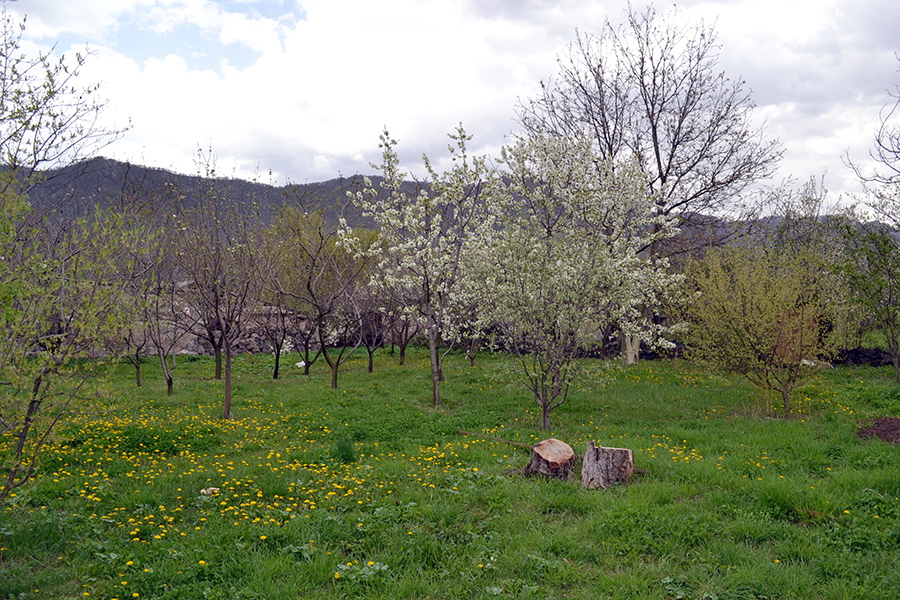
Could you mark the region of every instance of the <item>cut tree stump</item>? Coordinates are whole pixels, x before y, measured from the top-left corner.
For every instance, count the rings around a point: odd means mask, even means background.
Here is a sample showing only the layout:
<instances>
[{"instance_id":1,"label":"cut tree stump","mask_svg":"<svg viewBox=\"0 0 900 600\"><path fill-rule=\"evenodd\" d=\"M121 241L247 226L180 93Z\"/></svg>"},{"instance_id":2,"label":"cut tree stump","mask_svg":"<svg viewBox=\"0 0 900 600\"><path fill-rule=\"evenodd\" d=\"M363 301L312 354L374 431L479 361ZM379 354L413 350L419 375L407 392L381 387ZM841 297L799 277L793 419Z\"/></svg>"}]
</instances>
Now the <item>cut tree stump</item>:
<instances>
[{"instance_id":1,"label":"cut tree stump","mask_svg":"<svg viewBox=\"0 0 900 600\"><path fill-rule=\"evenodd\" d=\"M557 439L551 438L533 445L531 462L524 469L525 475L531 476L540 474L550 478L568 480L577 457L569 445Z\"/></svg>"},{"instance_id":2,"label":"cut tree stump","mask_svg":"<svg viewBox=\"0 0 900 600\"><path fill-rule=\"evenodd\" d=\"M595 446L593 441L589 441L582 465L582 486L587 489L605 489L616 482L627 483L628 478L634 473L633 454L632 449L599 447Z\"/></svg>"}]
</instances>

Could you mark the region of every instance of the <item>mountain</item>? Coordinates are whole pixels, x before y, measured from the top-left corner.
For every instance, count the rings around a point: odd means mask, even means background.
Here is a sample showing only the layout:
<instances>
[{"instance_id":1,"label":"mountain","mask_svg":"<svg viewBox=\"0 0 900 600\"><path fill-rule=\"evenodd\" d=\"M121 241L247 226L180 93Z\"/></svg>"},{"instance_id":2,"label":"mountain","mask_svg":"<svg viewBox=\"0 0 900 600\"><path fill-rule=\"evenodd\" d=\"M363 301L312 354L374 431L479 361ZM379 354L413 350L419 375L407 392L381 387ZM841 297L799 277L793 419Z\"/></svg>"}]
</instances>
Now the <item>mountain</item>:
<instances>
[{"instance_id":1,"label":"mountain","mask_svg":"<svg viewBox=\"0 0 900 600\"><path fill-rule=\"evenodd\" d=\"M294 205L306 210L322 210L328 218L335 218L339 214L345 214L352 221L362 222L358 217L354 218L347 201L347 192L357 189L364 183L361 175L322 182L279 186L233 178L208 178L197 175L185 175L161 169L142 166L101 157L97 157L43 173L34 187L29 190L28 197L33 209L40 214L75 215L88 215L98 204L101 208L141 205L157 210L168 210L180 207L192 208L199 205L202 197L235 206L240 212L258 211L264 221L269 222L283 205ZM380 177L372 177L373 183L378 184Z\"/></svg>"}]
</instances>

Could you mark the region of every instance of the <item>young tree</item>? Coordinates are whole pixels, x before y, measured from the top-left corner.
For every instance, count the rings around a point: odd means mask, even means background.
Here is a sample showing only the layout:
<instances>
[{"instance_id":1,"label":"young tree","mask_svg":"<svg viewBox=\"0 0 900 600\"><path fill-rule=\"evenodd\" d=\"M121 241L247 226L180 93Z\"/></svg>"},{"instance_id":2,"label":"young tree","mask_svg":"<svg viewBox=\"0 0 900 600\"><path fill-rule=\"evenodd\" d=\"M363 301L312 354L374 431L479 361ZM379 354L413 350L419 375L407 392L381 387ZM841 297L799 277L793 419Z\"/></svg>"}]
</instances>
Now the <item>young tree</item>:
<instances>
[{"instance_id":1,"label":"young tree","mask_svg":"<svg viewBox=\"0 0 900 600\"><path fill-rule=\"evenodd\" d=\"M559 57L559 77L542 84L542 94L519 105L518 120L529 134L543 133L562 136L587 136L592 139L594 152L603 159L611 158L628 163L637 159L649 192L654 195L657 212L678 217L678 226L686 226L693 217L719 212L729 207L750 184L771 177L782 154L778 142L764 140L762 130L752 123L753 100L742 79L731 79L718 70L719 47L714 27L703 23L689 28L677 24L675 10L660 16L651 5L641 13L629 4L626 24L617 28L608 19L598 34L578 34L567 55Z\"/></svg>"},{"instance_id":2,"label":"young tree","mask_svg":"<svg viewBox=\"0 0 900 600\"><path fill-rule=\"evenodd\" d=\"M792 391L817 371L819 360L828 358L836 351L838 331L827 326L838 321L828 295L821 293L815 282L822 264L806 248L778 247L759 242L710 250L703 259L690 263L687 269L689 288L698 295L684 310L689 324L688 342L690 354L719 368L738 373L758 387L781 394L786 415L791 415L790 398Z\"/></svg>"},{"instance_id":3,"label":"young tree","mask_svg":"<svg viewBox=\"0 0 900 600\"><path fill-rule=\"evenodd\" d=\"M469 157L465 144L471 139L460 125L450 137L454 142L449 147L453 165L448 172L438 173L427 157L423 156L429 177L429 182L418 182L413 191L404 186L405 173L400 171L396 143L385 130L381 137L382 165L377 167L385 178L376 189L367 178L365 189L351 196L364 214L374 219L382 239L379 245L378 272L383 274L383 279L373 279L371 283L383 292L398 289L411 291L415 298L413 305L398 304L419 321L428 341L432 378L432 401L434 406L440 405L440 384L443 378L442 363L459 336L460 315L467 311L460 305L462 282L470 275L464 272L462 258L465 247L479 247L476 234L490 230L489 200L500 191L501 183L483 157ZM354 246L354 237L349 233L343 237L349 248Z\"/></svg>"},{"instance_id":4,"label":"young tree","mask_svg":"<svg viewBox=\"0 0 900 600\"><path fill-rule=\"evenodd\" d=\"M618 322L630 333L653 341L659 329L644 320L640 306L655 306L662 294L670 291L679 278L666 272L667 261L641 257L641 248L651 235L659 239L672 233L669 220L657 214L637 167L595 159L587 138L532 136L502 150L509 187L506 194L494 201L491 207L501 225L495 233L492 244L483 249L471 248L468 255L478 264L482 319L499 331L502 344L510 352L517 376L529 388L542 412L542 429L548 430L551 411L565 402L571 384L580 372L579 354L597 341L597 334L610 322Z\"/></svg>"},{"instance_id":5,"label":"young tree","mask_svg":"<svg viewBox=\"0 0 900 600\"><path fill-rule=\"evenodd\" d=\"M92 356L108 340L122 335L127 326L134 321L133 304L125 299L130 264L123 265L122 257L130 255L125 246L139 245L140 237L119 214L95 213L90 220L84 219L71 223L66 231L19 228L25 205L6 198L0 222L0 305L0 330L4 331L0 339L0 437L14 440L12 453L3 453L0 502L14 489L26 483L36 471L38 455L59 421L65 418L72 402L93 396L89 383L89 377L101 367L101 360L76 364L76 359Z\"/></svg>"},{"instance_id":6,"label":"young tree","mask_svg":"<svg viewBox=\"0 0 900 600\"><path fill-rule=\"evenodd\" d=\"M197 206L184 209L179 215L180 227L176 227L174 233L175 260L181 273L189 282L182 291L181 298L189 304L197 318L199 326L192 331L203 336L212 344L216 357L216 377L221 378L224 355L225 396L223 410L223 419L231 419L232 383L232 361L235 343L240 339L258 306L268 265L263 264L266 253L258 251L263 245L258 215L221 194L215 175L214 158L201 156L201 164L205 169L205 177L198 178L200 188Z\"/></svg>"},{"instance_id":7,"label":"young tree","mask_svg":"<svg viewBox=\"0 0 900 600\"><path fill-rule=\"evenodd\" d=\"M296 302L302 314L308 314L313 322L319 350L332 372L331 387L337 389L339 368L360 344L360 323L362 316L353 297L367 269L367 259L363 256L369 242L361 241L362 255L354 256L339 243L340 226L336 223L330 223L321 212L308 212L292 207L286 207L279 213L274 229L276 237L282 249L275 280L275 290ZM356 231L357 239L366 238L364 234ZM307 338L307 358L310 352Z\"/></svg>"},{"instance_id":8,"label":"young tree","mask_svg":"<svg viewBox=\"0 0 900 600\"><path fill-rule=\"evenodd\" d=\"M129 238L123 222L97 214L90 220L64 221L60 228L50 229L44 215L33 210L26 194L38 180L42 169L62 166L112 141L122 132L99 127L97 117L105 104L97 99L97 87L78 87L78 76L86 57L76 56L74 61L54 60L49 54L28 55L23 51L21 41L25 23L14 22L3 4L0 22L0 257L0 389L0 439L13 441L12 453L3 453L0 503L16 488L25 484L36 471L38 454L73 401L88 394L87 379L71 379L59 376L73 367L72 359L105 340L120 334L122 280L109 276L122 264L111 260L116 247Z\"/></svg>"}]
</instances>

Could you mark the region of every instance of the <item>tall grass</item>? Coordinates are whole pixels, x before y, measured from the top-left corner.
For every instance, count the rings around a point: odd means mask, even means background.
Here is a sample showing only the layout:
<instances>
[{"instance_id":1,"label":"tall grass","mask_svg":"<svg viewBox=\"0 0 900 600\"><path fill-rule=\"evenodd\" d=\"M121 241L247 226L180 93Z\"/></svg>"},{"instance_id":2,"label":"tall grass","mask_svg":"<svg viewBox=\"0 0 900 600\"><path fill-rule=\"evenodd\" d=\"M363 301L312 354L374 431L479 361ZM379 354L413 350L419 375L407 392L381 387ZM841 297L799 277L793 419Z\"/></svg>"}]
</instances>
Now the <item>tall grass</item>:
<instances>
[{"instance_id":1,"label":"tall grass","mask_svg":"<svg viewBox=\"0 0 900 600\"><path fill-rule=\"evenodd\" d=\"M597 368L551 417L552 432L539 432L540 411L510 373L504 358L481 354L474 368L461 356L451 356L445 368L444 407L432 409L427 354L414 350L403 367L383 353L369 375L363 355L347 364L340 389L331 391L327 369L270 380L270 356L241 356L235 361L234 420L220 421L223 390L206 358L179 363L175 395L167 398L161 373L148 364L143 388L135 388L125 363L109 384L114 392L103 409L75 415L44 454L39 477L0 508L0 598L481 598L900 598L900 448L876 440L862 441L854 434L861 423L878 416L900 416L899 389L884 369L843 368L823 373L798 393L796 417L784 420L775 404L729 375L705 373L684 362L648 362L625 370ZM494 439L533 443L547 437L561 438L582 454L588 441L633 449L640 472L630 484L605 491L584 491L578 483L525 479L516 471L529 461L529 450Z\"/></svg>"}]
</instances>

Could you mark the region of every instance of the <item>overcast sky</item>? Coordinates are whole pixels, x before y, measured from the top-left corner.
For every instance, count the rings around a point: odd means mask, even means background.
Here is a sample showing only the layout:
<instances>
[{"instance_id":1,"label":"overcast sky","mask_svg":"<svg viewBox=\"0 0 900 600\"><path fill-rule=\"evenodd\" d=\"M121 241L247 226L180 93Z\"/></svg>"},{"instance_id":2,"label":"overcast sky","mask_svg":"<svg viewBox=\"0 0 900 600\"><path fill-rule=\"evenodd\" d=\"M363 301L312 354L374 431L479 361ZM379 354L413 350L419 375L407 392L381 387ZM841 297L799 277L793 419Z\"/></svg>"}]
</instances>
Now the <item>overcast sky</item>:
<instances>
[{"instance_id":1,"label":"overcast sky","mask_svg":"<svg viewBox=\"0 0 900 600\"><path fill-rule=\"evenodd\" d=\"M473 137L472 151L495 155L516 128L516 102L537 95L540 81L557 73L556 58L575 37L575 30L598 32L606 19L619 24L625 16L625 0L225 0L19 0L6 6L13 15L27 14L26 41L61 52L89 49L93 52L83 72L84 82L101 81L100 94L110 102L103 118L111 125L132 124L127 134L102 153L113 158L195 174L197 149L213 148L220 174L243 176L273 171L275 183L324 181L342 174L373 173L369 162L379 162L378 137L385 126L400 143L400 156L407 169L418 170L423 151L435 160L446 156L447 134L461 122ZM896 0L691 0L677 5L684 22L715 21L721 47L720 66L730 78L744 78L757 104L755 115L768 137L780 139L785 151L778 179L819 177L825 168L829 199L858 192L860 186L840 158L848 150L854 160L865 160L889 90L900 84L900 3ZM666 11L673 5L656 3L657 10Z\"/></svg>"}]
</instances>

